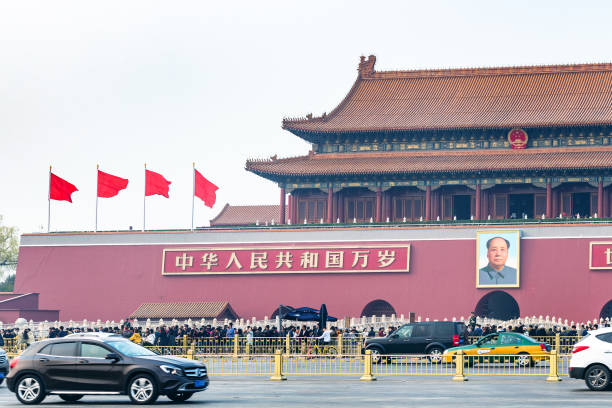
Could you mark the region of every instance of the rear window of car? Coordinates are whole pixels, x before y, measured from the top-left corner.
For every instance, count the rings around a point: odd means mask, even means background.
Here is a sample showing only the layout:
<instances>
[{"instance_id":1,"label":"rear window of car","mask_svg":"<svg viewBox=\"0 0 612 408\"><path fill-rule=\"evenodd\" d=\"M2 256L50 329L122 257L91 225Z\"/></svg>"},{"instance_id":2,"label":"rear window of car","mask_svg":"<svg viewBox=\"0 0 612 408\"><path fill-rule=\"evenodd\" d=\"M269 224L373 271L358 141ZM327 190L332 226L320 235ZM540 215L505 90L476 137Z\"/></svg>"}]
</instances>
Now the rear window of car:
<instances>
[{"instance_id":1,"label":"rear window of car","mask_svg":"<svg viewBox=\"0 0 612 408\"><path fill-rule=\"evenodd\" d=\"M73 357L76 356L76 342L62 342L60 343L56 343L50 344L46 346L41 349L40 354L45 354L55 356Z\"/></svg>"},{"instance_id":2,"label":"rear window of car","mask_svg":"<svg viewBox=\"0 0 612 408\"><path fill-rule=\"evenodd\" d=\"M596 336L599 340L610 343L612 343L612 332L608 333L605 333L597 335Z\"/></svg>"},{"instance_id":3,"label":"rear window of car","mask_svg":"<svg viewBox=\"0 0 612 408\"><path fill-rule=\"evenodd\" d=\"M412 337L426 337L431 336L432 330L432 326L430 325L422 324L418 324L414 326L412 333Z\"/></svg>"},{"instance_id":4,"label":"rear window of car","mask_svg":"<svg viewBox=\"0 0 612 408\"><path fill-rule=\"evenodd\" d=\"M438 323L440 324L435 324L435 335L438 337L447 337L451 338L454 333L453 324L451 323Z\"/></svg>"},{"instance_id":5,"label":"rear window of car","mask_svg":"<svg viewBox=\"0 0 612 408\"><path fill-rule=\"evenodd\" d=\"M111 351L101 346L96 344L86 343L81 343L81 357L100 358L105 358Z\"/></svg>"}]
</instances>

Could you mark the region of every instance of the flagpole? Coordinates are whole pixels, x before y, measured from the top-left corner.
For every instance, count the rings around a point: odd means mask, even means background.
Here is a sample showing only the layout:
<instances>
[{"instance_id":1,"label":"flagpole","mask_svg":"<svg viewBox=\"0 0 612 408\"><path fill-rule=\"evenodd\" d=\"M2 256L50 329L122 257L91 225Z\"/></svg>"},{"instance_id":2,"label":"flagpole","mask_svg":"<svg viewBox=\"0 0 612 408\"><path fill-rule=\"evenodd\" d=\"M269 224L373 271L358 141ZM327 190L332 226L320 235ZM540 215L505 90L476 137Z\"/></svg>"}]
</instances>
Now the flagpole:
<instances>
[{"instance_id":1,"label":"flagpole","mask_svg":"<svg viewBox=\"0 0 612 408\"><path fill-rule=\"evenodd\" d=\"M52 166L50 164L49 168L49 172L48 197L48 234L50 231L50 205L51 199L50 199L51 175Z\"/></svg>"},{"instance_id":2,"label":"flagpole","mask_svg":"<svg viewBox=\"0 0 612 408\"><path fill-rule=\"evenodd\" d=\"M143 233L145 231L146 215L146 161L144 165L145 173L144 193L143 198L143 225L142 229Z\"/></svg>"},{"instance_id":3,"label":"flagpole","mask_svg":"<svg viewBox=\"0 0 612 408\"><path fill-rule=\"evenodd\" d=\"M96 203L95 222L95 232L97 232L98 218L98 191L97 191L99 184L99 164L97 164L96 167L96 175L97 181L96 186L97 184L96 191Z\"/></svg>"},{"instance_id":4,"label":"flagpole","mask_svg":"<svg viewBox=\"0 0 612 408\"><path fill-rule=\"evenodd\" d=\"M192 204L192 218L191 229L193 232L194 228L194 205L195 187L195 162L193 162L193 185Z\"/></svg>"}]
</instances>

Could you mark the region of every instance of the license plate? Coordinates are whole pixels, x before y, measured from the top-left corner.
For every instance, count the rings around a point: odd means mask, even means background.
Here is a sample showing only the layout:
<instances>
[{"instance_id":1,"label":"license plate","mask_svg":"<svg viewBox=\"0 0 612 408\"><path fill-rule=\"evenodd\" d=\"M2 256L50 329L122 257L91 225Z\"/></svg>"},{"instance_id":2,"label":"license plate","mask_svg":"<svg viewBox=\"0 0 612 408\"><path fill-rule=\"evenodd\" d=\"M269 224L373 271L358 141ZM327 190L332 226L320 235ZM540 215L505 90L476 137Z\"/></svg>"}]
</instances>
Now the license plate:
<instances>
[{"instance_id":1,"label":"license plate","mask_svg":"<svg viewBox=\"0 0 612 408\"><path fill-rule=\"evenodd\" d=\"M204 380L195 380L194 385L196 387L203 387L205 384Z\"/></svg>"}]
</instances>

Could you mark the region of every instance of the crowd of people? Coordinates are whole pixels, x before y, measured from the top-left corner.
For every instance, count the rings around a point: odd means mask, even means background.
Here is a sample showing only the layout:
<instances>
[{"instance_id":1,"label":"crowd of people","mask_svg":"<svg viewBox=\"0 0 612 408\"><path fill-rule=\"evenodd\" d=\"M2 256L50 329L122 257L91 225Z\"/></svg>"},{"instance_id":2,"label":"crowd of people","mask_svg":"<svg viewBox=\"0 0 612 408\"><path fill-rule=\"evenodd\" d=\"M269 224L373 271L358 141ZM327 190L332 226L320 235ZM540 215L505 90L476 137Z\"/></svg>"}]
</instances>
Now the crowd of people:
<instances>
[{"instance_id":1,"label":"crowd of people","mask_svg":"<svg viewBox=\"0 0 612 408\"><path fill-rule=\"evenodd\" d=\"M0 330L0 348L6 344L14 344L21 348L28 347L32 342L47 338L63 337L69 334L96 331L117 334L129 339L135 343L145 346L159 346L163 347L182 346L186 335L190 344L204 338L213 339L231 344L236 335L240 337L246 337L247 344L254 344L254 339L287 337L296 338L315 338L324 343L328 343L341 334L346 338L357 341L373 337L384 337L394 332L397 328L393 326L376 328L373 326L359 330L354 327L350 329L340 329L336 327L323 328L316 324L312 325L297 325L283 326L280 330L274 326L248 326L244 328L235 328L233 323L215 327L208 325L200 327L184 325L165 325L154 328L133 327L128 321L123 326L92 328L68 327L61 326L50 328L45 336L39 336L29 328L22 329L12 328ZM477 324L473 314L467 324L466 337L481 337L493 333L506 331L524 334L533 337L555 336L558 332L561 336L585 336L588 331L598 329L597 324L566 327L562 326L555 326L546 328L542 325L531 325L502 326Z\"/></svg>"},{"instance_id":2,"label":"crowd of people","mask_svg":"<svg viewBox=\"0 0 612 408\"><path fill-rule=\"evenodd\" d=\"M541 324L537 325L531 324L527 325L521 324L514 326L509 325L507 326L485 325L477 324L477 319L473 311L468 322L467 333L468 337L479 337L498 332L513 332L523 334L532 337L553 337L558 334L563 337L585 336L590 331L598 329L600 325L593 323L588 325L584 324L578 326L574 325L568 326L555 326L546 328ZM602 327L609 327L609 323L605 323Z\"/></svg>"}]
</instances>

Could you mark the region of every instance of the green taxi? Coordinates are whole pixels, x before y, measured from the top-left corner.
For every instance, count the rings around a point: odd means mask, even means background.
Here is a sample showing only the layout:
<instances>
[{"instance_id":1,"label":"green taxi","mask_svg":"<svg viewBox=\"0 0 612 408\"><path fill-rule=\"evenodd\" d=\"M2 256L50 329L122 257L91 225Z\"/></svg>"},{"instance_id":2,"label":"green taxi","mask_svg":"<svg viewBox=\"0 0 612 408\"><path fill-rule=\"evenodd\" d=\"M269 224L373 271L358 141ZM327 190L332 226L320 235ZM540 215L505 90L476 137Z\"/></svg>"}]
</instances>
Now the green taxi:
<instances>
[{"instance_id":1,"label":"green taxi","mask_svg":"<svg viewBox=\"0 0 612 408\"><path fill-rule=\"evenodd\" d=\"M547 359L551 349L549 344L539 342L532 338L522 334L510 332L498 332L483 337L474 343L469 345L455 347L445 350L443 357L443 361L448 363L453 362L458 351L462 350L465 356L466 364L471 366L476 363L501 362L509 361L524 367L535 365L538 361L542 361Z\"/></svg>"}]
</instances>

